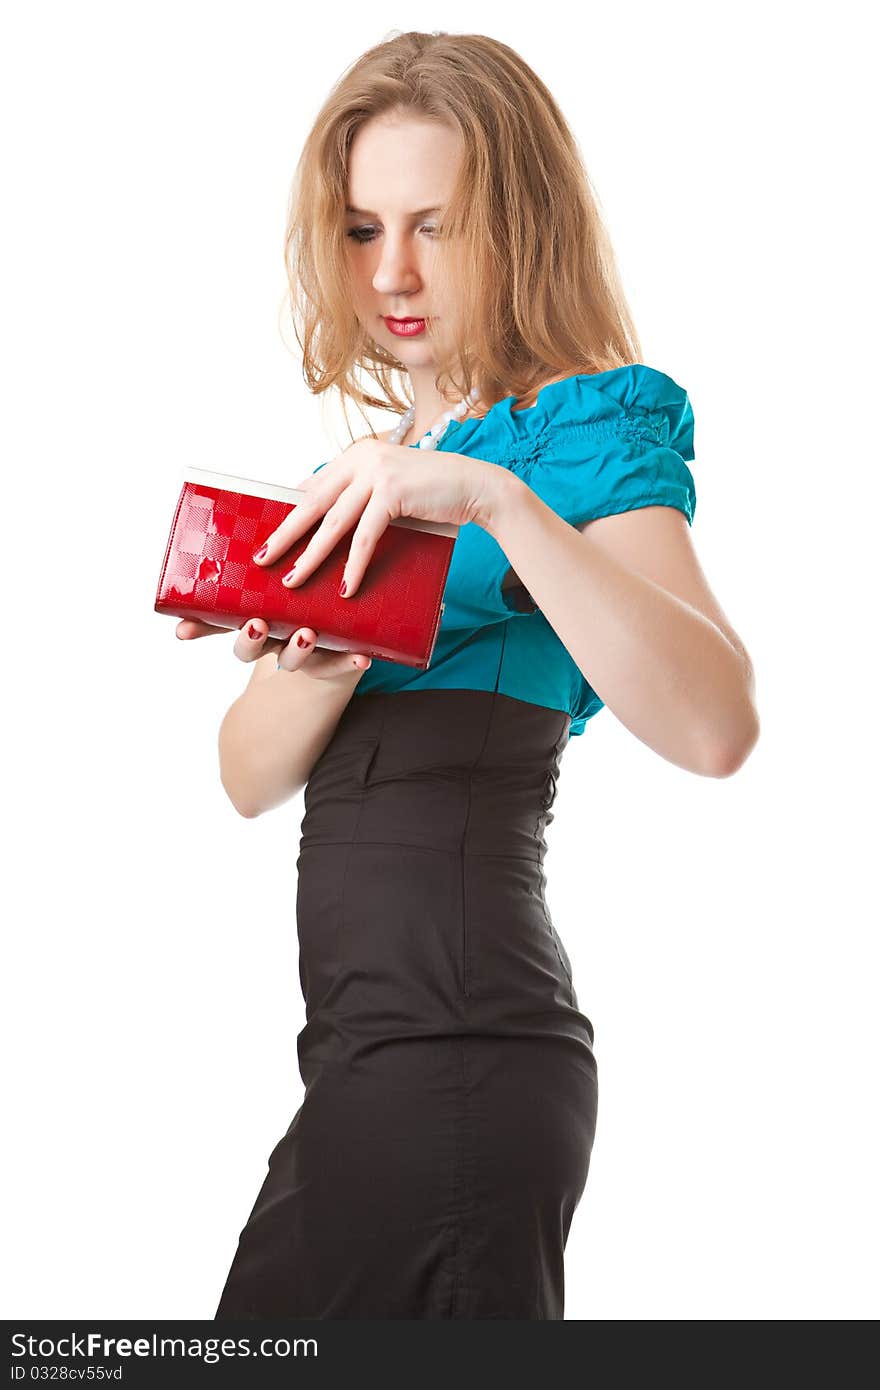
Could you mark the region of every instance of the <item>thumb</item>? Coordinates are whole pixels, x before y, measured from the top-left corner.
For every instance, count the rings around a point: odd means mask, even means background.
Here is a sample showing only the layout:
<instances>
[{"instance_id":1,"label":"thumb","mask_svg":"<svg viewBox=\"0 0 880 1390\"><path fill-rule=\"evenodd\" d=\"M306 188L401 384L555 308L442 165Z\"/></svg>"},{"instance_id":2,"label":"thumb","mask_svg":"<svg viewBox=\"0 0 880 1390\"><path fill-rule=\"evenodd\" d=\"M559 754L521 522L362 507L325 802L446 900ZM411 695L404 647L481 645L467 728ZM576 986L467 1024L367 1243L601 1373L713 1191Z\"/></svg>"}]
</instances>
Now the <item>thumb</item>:
<instances>
[{"instance_id":1,"label":"thumb","mask_svg":"<svg viewBox=\"0 0 880 1390\"><path fill-rule=\"evenodd\" d=\"M177 638L181 640L189 640L204 636L218 634L228 630L218 626L192 619L184 619L178 623L175 630Z\"/></svg>"}]
</instances>

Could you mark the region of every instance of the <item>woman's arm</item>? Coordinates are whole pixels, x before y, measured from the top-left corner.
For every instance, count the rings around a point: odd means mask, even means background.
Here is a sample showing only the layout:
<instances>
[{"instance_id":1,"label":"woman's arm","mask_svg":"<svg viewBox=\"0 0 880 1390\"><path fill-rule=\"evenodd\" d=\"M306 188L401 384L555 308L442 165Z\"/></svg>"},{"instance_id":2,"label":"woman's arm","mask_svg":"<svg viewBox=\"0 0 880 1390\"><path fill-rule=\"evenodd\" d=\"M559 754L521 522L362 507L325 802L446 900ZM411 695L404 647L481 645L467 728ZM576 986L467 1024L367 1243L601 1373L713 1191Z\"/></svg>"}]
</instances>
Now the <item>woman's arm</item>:
<instances>
[{"instance_id":1,"label":"woman's arm","mask_svg":"<svg viewBox=\"0 0 880 1390\"><path fill-rule=\"evenodd\" d=\"M666 759L692 772L713 777L727 777L742 765L759 737L753 668L749 656L708 589L694 551L684 515L663 505L592 521L580 530L561 518L513 473L497 468L474 520L490 533L596 693L630 731Z\"/></svg>"},{"instance_id":2,"label":"woman's arm","mask_svg":"<svg viewBox=\"0 0 880 1390\"><path fill-rule=\"evenodd\" d=\"M277 670L277 657L274 650L257 659L249 684L225 714L219 733L220 779L236 811L250 819L279 806L301 790L332 736L340 718L365 671L359 668L336 678L316 679L301 670Z\"/></svg>"}]
</instances>

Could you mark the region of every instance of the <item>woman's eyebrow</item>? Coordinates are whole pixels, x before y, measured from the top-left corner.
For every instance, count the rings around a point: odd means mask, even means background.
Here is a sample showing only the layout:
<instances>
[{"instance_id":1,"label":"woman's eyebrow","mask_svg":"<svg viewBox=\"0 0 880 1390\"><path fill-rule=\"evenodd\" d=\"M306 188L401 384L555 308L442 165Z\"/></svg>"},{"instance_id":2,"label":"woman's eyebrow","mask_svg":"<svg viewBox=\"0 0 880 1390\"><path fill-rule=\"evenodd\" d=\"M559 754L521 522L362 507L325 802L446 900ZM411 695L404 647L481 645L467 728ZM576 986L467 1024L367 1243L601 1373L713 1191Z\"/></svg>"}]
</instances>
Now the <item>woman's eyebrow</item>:
<instances>
[{"instance_id":1,"label":"woman's eyebrow","mask_svg":"<svg viewBox=\"0 0 880 1390\"><path fill-rule=\"evenodd\" d=\"M345 212L358 215L372 217L379 217L375 212L346 205ZM421 209L411 213L409 217L416 218L421 217L432 213L442 211L441 207L438 206Z\"/></svg>"}]
</instances>

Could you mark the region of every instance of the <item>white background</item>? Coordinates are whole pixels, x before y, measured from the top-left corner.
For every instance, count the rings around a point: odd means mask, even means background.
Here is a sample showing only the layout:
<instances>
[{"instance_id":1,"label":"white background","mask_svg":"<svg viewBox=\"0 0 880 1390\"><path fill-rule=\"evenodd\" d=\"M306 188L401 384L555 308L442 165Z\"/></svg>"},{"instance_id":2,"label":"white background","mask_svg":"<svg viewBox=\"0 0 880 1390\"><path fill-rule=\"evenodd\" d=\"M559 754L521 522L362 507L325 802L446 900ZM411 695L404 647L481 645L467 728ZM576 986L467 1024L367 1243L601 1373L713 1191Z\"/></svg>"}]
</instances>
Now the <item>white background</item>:
<instances>
[{"instance_id":1,"label":"white background","mask_svg":"<svg viewBox=\"0 0 880 1390\"><path fill-rule=\"evenodd\" d=\"M5 681L4 1059L9 1122L4 1149L4 1317L210 1318L271 1151L302 1100L295 1039L303 1023L293 901L302 798L251 822L238 817L219 784L216 732L250 672L231 655L232 635L182 645L152 602L183 465L293 483L346 444L341 416L309 395L283 311L282 239L288 187L307 129L331 85L360 52L400 28L486 33L516 48L550 86L573 128L602 203L648 362L687 387L695 411L697 511L692 535L710 582L756 664L762 736L745 767L725 781L684 773L634 738L606 708L565 753L547 862L549 907L572 960L580 1007L594 1021L601 1098L592 1167L566 1250L566 1319L846 1319L877 1317L877 912L869 858L876 797L874 541L878 469L876 224L869 220L873 73L863 4L581 4L567 15L485 2L316 8L298 18L293 4L148 4L30 4L5 19L2 62Z\"/></svg>"}]
</instances>

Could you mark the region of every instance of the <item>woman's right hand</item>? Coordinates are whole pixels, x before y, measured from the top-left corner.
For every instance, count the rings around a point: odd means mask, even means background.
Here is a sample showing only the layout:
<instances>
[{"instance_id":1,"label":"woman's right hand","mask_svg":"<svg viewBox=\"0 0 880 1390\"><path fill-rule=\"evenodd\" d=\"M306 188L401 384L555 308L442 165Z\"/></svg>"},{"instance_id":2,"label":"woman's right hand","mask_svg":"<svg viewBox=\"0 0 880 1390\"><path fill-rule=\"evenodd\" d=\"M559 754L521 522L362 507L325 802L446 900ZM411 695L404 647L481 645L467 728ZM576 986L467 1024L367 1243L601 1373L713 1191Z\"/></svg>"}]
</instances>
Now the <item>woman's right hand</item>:
<instances>
[{"instance_id":1,"label":"woman's right hand","mask_svg":"<svg viewBox=\"0 0 880 1390\"><path fill-rule=\"evenodd\" d=\"M316 647L317 632L307 627L296 629L287 640L268 637L268 629L263 619L255 618L247 621L238 632L233 647L233 653L240 661L251 662L275 650L282 671L290 672L300 670L314 679L331 680L365 671L371 664L371 658L366 654L333 651ZM176 635L181 640L191 640L195 638L222 633L229 630L195 620L183 619L176 626Z\"/></svg>"}]
</instances>

